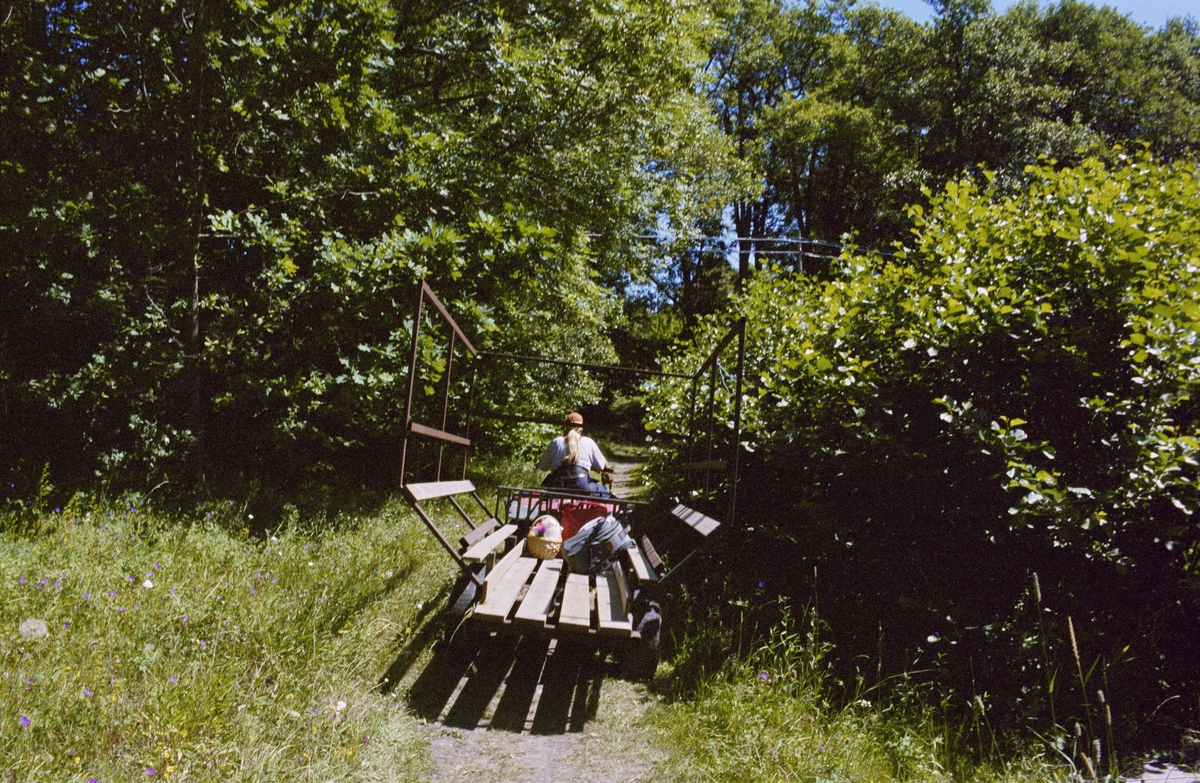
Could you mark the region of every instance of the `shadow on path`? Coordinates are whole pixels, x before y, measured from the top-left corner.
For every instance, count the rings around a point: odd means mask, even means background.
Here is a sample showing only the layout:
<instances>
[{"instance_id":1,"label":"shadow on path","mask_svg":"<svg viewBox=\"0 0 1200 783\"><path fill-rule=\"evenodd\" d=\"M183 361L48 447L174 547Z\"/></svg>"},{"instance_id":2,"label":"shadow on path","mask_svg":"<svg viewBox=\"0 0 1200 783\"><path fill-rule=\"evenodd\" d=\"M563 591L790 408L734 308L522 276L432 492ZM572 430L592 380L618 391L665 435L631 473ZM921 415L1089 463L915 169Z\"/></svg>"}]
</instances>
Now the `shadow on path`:
<instances>
[{"instance_id":1,"label":"shadow on path","mask_svg":"<svg viewBox=\"0 0 1200 783\"><path fill-rule=\"evenodd\" d=\"M434 649L434 657L416 679L408 693L409 712L426 720L459 729L489 728L495 730L546 735L583 731L586 723L596 717L602 681L613 665L606 651L592 639L552 639L469 627L461 629L451 642L441 641Z\"/></svg>"}]
</instances>

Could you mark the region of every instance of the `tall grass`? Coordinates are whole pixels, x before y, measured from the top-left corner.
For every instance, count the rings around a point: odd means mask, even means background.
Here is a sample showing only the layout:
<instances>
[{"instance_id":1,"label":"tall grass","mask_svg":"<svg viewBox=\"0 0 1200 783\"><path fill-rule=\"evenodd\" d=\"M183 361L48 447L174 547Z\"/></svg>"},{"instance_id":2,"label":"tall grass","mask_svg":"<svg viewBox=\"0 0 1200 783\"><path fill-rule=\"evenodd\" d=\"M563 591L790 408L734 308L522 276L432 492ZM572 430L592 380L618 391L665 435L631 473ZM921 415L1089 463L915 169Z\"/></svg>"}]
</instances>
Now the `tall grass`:
<instances>
[{"instance_id":1,"label":"tall grass","mask_svg":"<svg viewBox=\"0 0 1200 783\"><path fill-rule=\"evenodd\" d=\"M134 779L351 781L424 779L430 767L427 746L380 675L405 655L416 655L409 643L429 620L451 565L411 513L393 501L371 516L315 528L292 516L276 532L252 538L245 510L226 503L201 507L187 519L169 518L131 506L104 508L71 505L58 513L13 512L1 519L7 533L0 545L0 776L7 780L121 781ZM29 618L44 620L50 632L46 638L26 638L17 628Z\"/></svg>"},{"instance_id":2,"label":"tall grass","mask_svg":"<svg viewBox=\"0 0 1200 783\"><path fill-rule=\"evenodd\" d=\"M818 638L815 618L797 624L787 613L758 648L730 656L739 643L733 632L709 629L681 640L673 662L661 665L655 685L664 698L648 715L668 753L664 773L673 779L727 781L835 781L844 782L965 780L1014 783L1068 779L1069 770L1035 753L1005 761L980 762L961 739L972 727L949 725L927 699L903 682L872 689L862 687L841 705L828 695L831 690L843 691L842 683L834 683L825 658L831 649ZM797 628L808 625L807 634Z\"/></svg>"}]
</instances>

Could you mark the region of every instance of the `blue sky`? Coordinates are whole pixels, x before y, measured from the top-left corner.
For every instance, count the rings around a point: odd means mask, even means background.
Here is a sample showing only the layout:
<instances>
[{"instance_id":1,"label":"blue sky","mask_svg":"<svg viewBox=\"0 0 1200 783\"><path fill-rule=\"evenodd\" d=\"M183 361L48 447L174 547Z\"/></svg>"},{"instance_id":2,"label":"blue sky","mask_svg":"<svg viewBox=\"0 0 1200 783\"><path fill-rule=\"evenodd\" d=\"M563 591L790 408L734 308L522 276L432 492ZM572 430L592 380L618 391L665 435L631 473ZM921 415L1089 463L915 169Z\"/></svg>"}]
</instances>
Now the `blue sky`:
<instances>
[{"instance_id":1,"label":"blue sky","mask_svg":"<svg viewBox=\"0 0 1200 783\"><path fill-rule=\"evenodd\" d=\"M1136 22L1156 29L1162 27L1169 17L1193 15L1200 22L1200 0L1107 0L1093 0L1092 4L1109 6L1132 18ZM922 0L874 0L880 5L900 10L917 21L929 21L932 17L932 7ZM1000 12L1013 3L1009 0L992 0L993 7ZM1040 4L1044 6L1049 4L1040 0Z\"/></svg>"}]
</instances>

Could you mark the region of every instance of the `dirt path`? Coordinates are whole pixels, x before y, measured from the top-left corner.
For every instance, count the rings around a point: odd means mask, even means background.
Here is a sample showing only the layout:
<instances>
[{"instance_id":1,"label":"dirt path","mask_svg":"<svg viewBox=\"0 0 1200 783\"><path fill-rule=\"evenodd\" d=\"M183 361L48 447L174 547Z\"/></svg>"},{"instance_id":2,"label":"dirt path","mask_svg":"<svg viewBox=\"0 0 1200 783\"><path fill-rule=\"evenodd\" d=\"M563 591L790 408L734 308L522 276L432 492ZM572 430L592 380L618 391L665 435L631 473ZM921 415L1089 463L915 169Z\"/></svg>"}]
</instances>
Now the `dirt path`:
<instances>
[{"instance_id":1,"label":"dirt path","mask_svg":"<svg viewBox=\"0 0 1200 783\"><path fill-rule=\"evenodd\" d=\"M438 649L410 687L410 708L425 720L437 770L432 779L439 783L470 781L489 783L555 783L562 781L621 783L653 780L652 770L661 753L647 742L640 721L651 698L644 685L621 679L619 658L612 649L597 648L594 640L548 640L463 628L452 643ZM640 486L636 479L636 454L610 454L615 469L614 488L617 496L630 497Z\"/></svg>"}]
</instances>

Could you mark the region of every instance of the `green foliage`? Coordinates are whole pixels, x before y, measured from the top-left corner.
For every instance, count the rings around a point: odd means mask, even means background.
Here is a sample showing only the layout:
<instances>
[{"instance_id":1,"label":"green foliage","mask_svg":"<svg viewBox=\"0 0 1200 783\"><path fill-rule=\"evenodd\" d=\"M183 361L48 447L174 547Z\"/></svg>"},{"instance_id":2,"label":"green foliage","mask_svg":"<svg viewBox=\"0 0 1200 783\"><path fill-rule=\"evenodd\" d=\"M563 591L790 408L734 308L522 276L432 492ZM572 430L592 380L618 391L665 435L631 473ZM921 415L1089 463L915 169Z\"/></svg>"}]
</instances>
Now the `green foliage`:
<instances>
[{"instance_id":1,"label":"green foliage","mask_svg":"<svg viewBox=\"0 0 1200 783\"><path fill-rule=\"evenodd\" d=\"M913 651L963 668L948 684L960 692L1015 690L1012 673L1025 666L1033 687L1042 682L1029 572L1040 572L1051 628L1054 672L1072 662L1063 634L1069 612L1085 630L1083 658L1111 666L1131 715L1146 715L1164 697L1196 691L1196 651L1175 641L1192 634L1200 532L1195 523L1200 425L1194 402L1200 290L1194 284L1200 228L1200 182L1192 160L1168 164L1117 150L1115 168L1091 158L1076 167L1030 166L1028 188L1009 197L986 178L953 182L924 209L913 207L915 244L893 256L846 254L833 280L762 276L737 301L736 313L749 319L744 425L743 518L773 542L755 568L799 594L812 587L812 565L820 566L816 586L839 602L832 637L854 651L875 649L880 620L897 671ZM677 432L687 407L683 386L660 381L650 393L651 426ZM724 328L715 317L702 327L696 347L680 354L678 366L693 365ZM1019 714L1043 709L1050 694L1014 693L1010 706ZM1080 711L1093 697L1062 683L1058 697Z\"/></svg>"},{"instance_id":2,"label":"green foliage","mask_svg":"<svg viewBox=\"0 0 1200 783\"><path fill-rule=\"evenodd\" d=\"M294 780L423 780L431 766L425 742L379 675L395 658L421 652L415 644L439 603L429 586L446 580L449 565L416 517L396 505L338 526L292 517L274 536L247 537L242 526L253 525L242 506L208 503L182 519L170 519L137 506L114 507L78 501L61 513L39 513L40 536L5 539L1 558L0 641L0 769L20 780L135 779L149 774L207 780L257 780L266 775ZM42 639L18 637L18 624L30 618L45 620L50 634Z\"/></svg>"},{"instance_id":3,"label":"green foliage","mask_svg":"<svg viewBox=\"0 0 1200 783\"><path fill-rule=\"evenodd\" d=\"M612 356L604 330L618 307L611 287L645 272L636 237L662 220L685 225L717 210L723 197L725 140L713 128L695 85L708 32L705 6L691 3L479 4L337 2L287 7L250 0L217 11L200 0L173 0L154 8L23 4L9 15L0 69L0 158L0 234L11 251L0 290L0 397L5 407L3 442L24 444L4 458L29 487L47 459L64 484L77 485L102 474L111 483L142 484L148 474L172 479L171 488L265 478L284 483L320 464L391 483L390 454L399 433L414 283L426 277L482 346L596 360Z\"/></svg>"},{"instance_id":4,"label":"green foliage","mask_svg":"<svg viewBox=\"0 0 1200 783\"><path fill-rule=\"evenodd\" d=\"M936 189L980 165L995 171L1004 186L1024 182L1024 167L1042 154L1073 163L1081 158L1079 150L1141 140L1163 159L1173 159L1195 149L1200 42L1195 26L1177 18L1158 31L1149 31L1114 10L1068 0L1045 7L1021 2L998 14L982 0L949 0L937 4L933 22L919 25L900 13L875 6L746 0L722 15L723 33L713 43L711 97L724 129L761 184L760 195L733 203L733 217L738 236L796 235L837 242L847 233L877 250L904 236L906 204L919 203L923 184ZM747 277L752 241L741 242L740 278Z\"/></svg>"}]
</instances>

